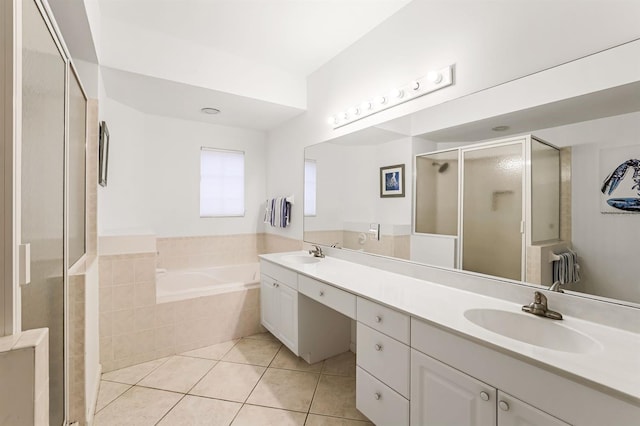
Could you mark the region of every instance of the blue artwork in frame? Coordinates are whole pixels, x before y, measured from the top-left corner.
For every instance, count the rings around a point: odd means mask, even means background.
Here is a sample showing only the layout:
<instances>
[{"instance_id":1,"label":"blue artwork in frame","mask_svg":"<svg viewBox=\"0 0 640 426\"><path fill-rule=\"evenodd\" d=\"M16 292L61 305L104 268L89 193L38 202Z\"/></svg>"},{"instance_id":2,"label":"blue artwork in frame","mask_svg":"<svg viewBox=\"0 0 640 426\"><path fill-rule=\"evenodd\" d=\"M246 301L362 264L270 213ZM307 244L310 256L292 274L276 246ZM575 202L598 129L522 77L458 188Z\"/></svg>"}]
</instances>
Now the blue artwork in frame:
<instances>
[{"instance_id":1,"label":"blue artwork in frame","mask_svg":"<svg viewBox=\"0 0 640 426\"><path fill-rule=\"evenodd\" d=\"M405 164L395 165L380 168L380 198L391 197L404 197L405 193L404 186L405 182L404 173Z\"/></svg>"}]
</instances>

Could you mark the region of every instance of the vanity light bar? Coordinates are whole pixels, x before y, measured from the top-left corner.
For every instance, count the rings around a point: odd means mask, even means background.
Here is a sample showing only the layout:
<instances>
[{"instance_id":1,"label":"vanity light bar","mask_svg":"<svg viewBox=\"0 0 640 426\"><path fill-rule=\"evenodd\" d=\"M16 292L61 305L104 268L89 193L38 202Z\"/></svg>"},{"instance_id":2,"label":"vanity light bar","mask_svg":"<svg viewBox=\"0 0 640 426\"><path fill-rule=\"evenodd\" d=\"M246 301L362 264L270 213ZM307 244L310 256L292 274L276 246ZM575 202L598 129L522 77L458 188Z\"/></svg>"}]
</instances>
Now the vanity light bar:
<instances>
[{"instance_id":1,"label":"vanity light bar","mask_svg":"<svg viewBox=\"0 0 640 426\"><path fill-rule=\"evenodd\" d=\"M370 99L364 101L357 105L349 107L345 111L335 114L328 119L329 123L335 129L363 118L435 91L453 84L453 64L438 70L431 71L425 76L419 79L413 81L401 87L396 88L385 94L376 96Z\"/></svg>"}]
</instances>

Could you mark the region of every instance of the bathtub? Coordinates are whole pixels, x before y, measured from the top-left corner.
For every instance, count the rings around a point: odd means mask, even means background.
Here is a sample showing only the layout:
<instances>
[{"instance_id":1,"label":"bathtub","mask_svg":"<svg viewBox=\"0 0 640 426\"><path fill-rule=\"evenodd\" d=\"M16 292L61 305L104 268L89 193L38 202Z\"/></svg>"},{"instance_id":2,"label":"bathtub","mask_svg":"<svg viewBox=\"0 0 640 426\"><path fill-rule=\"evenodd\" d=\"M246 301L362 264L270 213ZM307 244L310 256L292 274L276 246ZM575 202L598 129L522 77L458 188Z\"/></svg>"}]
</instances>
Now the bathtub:
<instances>
[{"instance_id":1,"label":"bathtub","mask_svg":"<svg viewBox=\"0 0 640 426\"><path fill-rule=\"evenodd\" d=\"M158 270L156 276L156 303L164 303L218 294L259 287L260 275L258 262L249 264L235 265L189 270Z\"/></svg>"}]
</instances>

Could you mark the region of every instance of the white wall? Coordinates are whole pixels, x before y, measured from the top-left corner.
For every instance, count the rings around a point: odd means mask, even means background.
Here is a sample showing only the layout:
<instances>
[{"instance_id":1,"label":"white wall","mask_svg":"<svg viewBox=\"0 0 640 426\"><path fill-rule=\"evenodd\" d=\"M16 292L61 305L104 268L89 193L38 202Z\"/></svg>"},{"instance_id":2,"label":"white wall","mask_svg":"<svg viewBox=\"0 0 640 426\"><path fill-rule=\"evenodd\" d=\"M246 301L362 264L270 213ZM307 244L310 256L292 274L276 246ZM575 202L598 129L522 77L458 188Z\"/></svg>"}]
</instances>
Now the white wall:
<instances>
[{"instance_id":1,"label":"white wall","mask_svg":"<svg viewBox=\"0 0 640 426\"><path fill-rule=\"evenodd\" d=\"M302 151L305 146L337 137L509 81L638 38L640 31L635 22L640 11L640 3L624 2L611 9L609 2L582 2L578 8L574 0L552 2L512 1L480 2L438 2L414 1L365 36L310 76L308 80L308 112L269 133L268 168L268 192L276 192L302 194ZM371 116L336 130L327 124L327 117L356 103L425 74L430 69L450 64L456 64L456 82L453 86ZM294 238L302 239L302 224L295 221L290 229L269 231ZM529 31L526 23L545 22L545 31ZM294 206L294 217L301 217L301 206ZM491 98L492 103L500 104L502 98ZM422 120L429 120L428 112L420 115ZM568 30L573 36L566 37Z\"/></svg>"},{"instance_id":2,"label":"white wall","mask_svg":"<svg viewBox=\"0 0 640 426\"><path fill-rule=\"evenodd\" d=\"M100 118L108 123L111 139L107 188L99 187L98 235L138 233L152 233L162 236L216 235L262 232L263 205L266 198L265 183L265 135L261 132L144 114L105 97L101 101ZM202 146L225 149L241 150L245 152L245 216L237 218L199 218L200 150Z\"/></svg>"}]
</instances>

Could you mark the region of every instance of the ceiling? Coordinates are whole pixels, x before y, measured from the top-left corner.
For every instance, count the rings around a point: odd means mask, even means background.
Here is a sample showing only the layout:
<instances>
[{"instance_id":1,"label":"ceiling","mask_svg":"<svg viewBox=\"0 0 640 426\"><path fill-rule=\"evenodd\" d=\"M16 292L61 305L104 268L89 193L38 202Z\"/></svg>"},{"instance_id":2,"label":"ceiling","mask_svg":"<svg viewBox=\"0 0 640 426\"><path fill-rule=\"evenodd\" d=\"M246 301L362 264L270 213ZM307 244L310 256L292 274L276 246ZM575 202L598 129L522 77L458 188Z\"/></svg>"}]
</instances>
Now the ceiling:
<instances>
[{"instance_id":1,"label":"ceiling","mask_svg":"<svg viewBox=\"0 0 640 426\"><path fill-rule=\"evenodd\" d=\"M312 73L412 0L75 0L48 0L73 58L100 64L106 96L145 113L259 130L269 130L306 111L306 77ZM199 113L202 107L212 107L222 110L220 114L213 116Z\"/></svg>"},{"instance_id":2,"label":"ceiling","mask_svg":"<svg viewBox=\"0 0 640 426\"><path fill-rule=\"evenodd\" d=\"M108 25L110 20L116 20L149 30L162 33L185 41L246 58L297 75L306 77L408 3L411 0L98 0L104 25Z\"/></svg>"}]
</instances>

